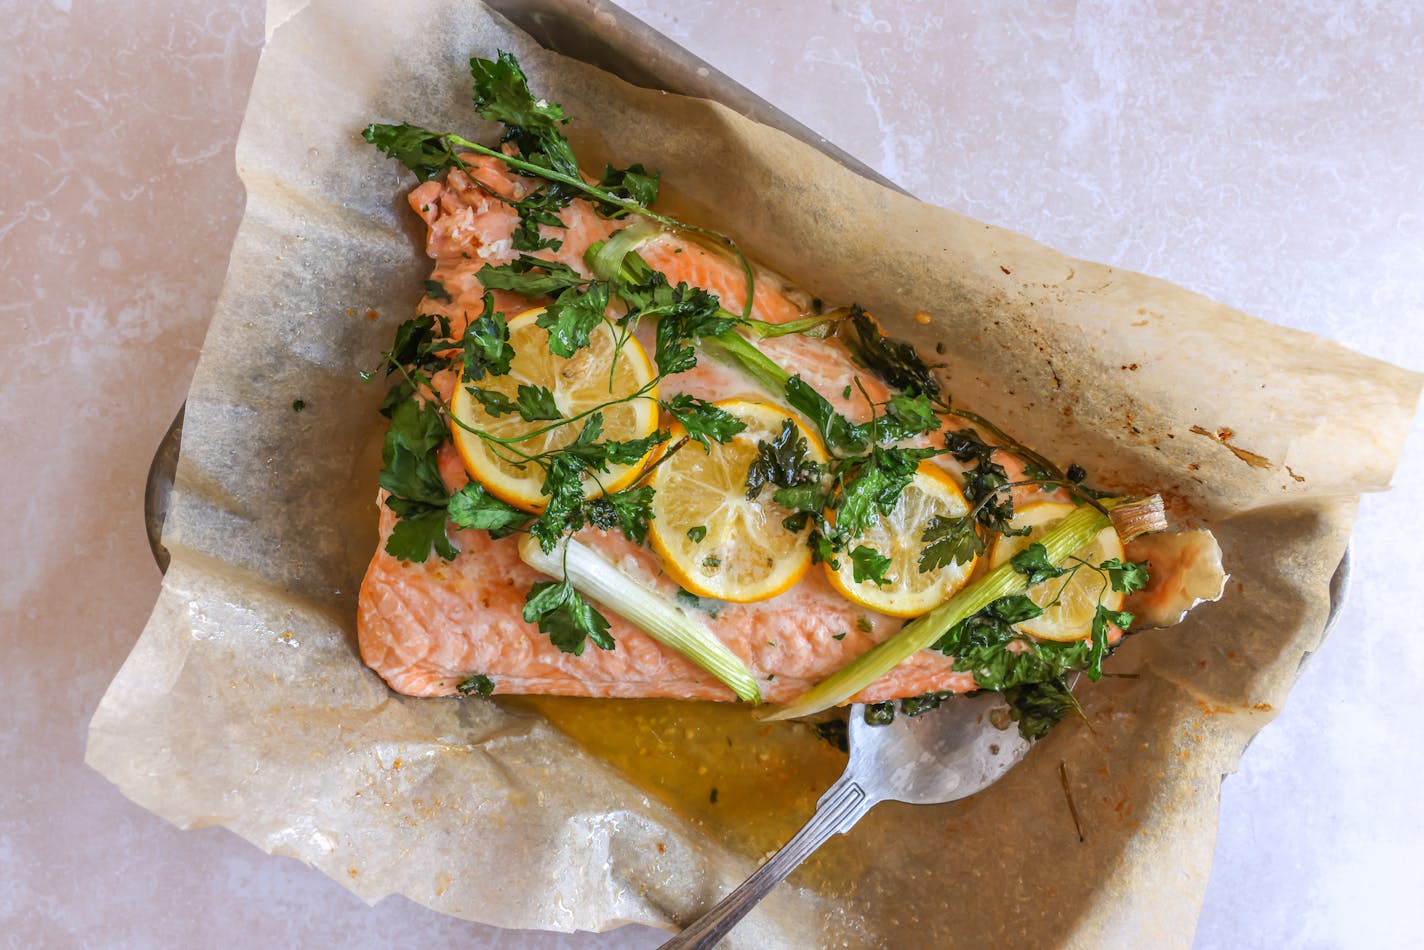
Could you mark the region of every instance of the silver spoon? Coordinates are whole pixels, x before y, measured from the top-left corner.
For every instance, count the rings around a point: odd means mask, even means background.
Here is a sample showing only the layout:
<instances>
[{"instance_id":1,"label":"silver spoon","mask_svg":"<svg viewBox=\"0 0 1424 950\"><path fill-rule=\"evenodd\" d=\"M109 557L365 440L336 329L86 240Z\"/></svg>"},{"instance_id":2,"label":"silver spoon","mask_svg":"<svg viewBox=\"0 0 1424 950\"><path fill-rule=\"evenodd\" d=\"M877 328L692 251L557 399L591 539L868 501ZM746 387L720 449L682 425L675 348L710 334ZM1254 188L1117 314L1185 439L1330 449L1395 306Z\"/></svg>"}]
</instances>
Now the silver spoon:
<instances>
[{"instance_id":1,"label":"silver spoon","mask_svg":"<svg viewBox=\"0 0 1424 950\"><path fill-rule=\"evenodd\" d=\"M661 950L700 950L714 946L769 892L833 835L847 832L876 802L897 801L915 804L938 804L962 799L993 784L1024 757L1030 745L1014 728L1002 729L990 722L990 713L1004 704L999 694L985 692L972 697L957 697L918 718L899 715L887 726L867 725L862 704L851 706L849 729L850 758L843 776L820 798L814 816L772 857L708 913L661 946Z\"/></svg>"}]
</instances>

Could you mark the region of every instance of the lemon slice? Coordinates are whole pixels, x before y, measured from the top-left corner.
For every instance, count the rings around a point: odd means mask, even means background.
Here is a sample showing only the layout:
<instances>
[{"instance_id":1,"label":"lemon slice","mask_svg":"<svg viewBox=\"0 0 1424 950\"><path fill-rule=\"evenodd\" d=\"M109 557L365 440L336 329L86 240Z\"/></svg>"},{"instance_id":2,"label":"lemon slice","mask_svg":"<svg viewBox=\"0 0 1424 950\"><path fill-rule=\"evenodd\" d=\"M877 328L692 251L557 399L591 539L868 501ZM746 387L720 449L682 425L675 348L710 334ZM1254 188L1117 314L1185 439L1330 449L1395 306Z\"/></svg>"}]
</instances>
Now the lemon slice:
<instances>
[{"instance_id":1,"label":"lemon slice","mask_svg":"<svg viewBox=\"0 0 1424 950\"><path fill-rule=\"evenodd\" d=\"M708 451L692 442L659 463L650 481L655 491L649 540L662 559L664 568L684 589L701 596L742 603L768 599L792 587L811 566L811 552L805 542L807 531L791 532L781 523L792 512L771 500L771 491L764 488L755 500L746 499L747 470L758 454L758 441L769 441L778 435L791 412L763 403L730 399L716 404L746 424L746 428L726 444L712 443ZM816 436L792 419L808 444L808 457L825 463L827 455Z\"/></svg>"},{"instance_id":2,"label":"lemon slice","mask_svg":"<svg viewBox=\"0 0 1424 950\"><path fill-rule=\"evenodd\" d=\"M515 353L508 374L484 378L474 385L516 400L519 385L540 386L552 393L555 405L565 418L576 416L600 405L628 397L649 383L655 373L644 349L631 337L620 342L611 323L605 320L590 333L590 344L566 359L551 353L547 331L535 322L543 307L519 314L508 322L509 341ZM527 421L517 413L491 415L461 382L450 403L454 419L503 439L521 439L507 448L491 444L456 423L451 426L453 442L469 474L499 499L527 511L541 511L545 504L543 470L538 464L517 462L517 454L534 455L561 448L576 438L587 421L558 425L556 420ZM645 396L603 407L600 441L623 441L646 437L655 431L658 422L655 390ZM647 457L633 465L611 465L609 473L585 481L585 497L626 487L639 475Z\"/></svg>"},{"instance_id":3,"label":"lemon slice","mask_svg":"<svg viewBox=\"0 0 1424 950\"><path fill-rule=\"evenodd\" d=\"M951 564L926 572L920 572L918 561L924 545L922 538L926 525L936 516L957 517L967 514L969 507L956 483L944 470L930 462L922 462L913 479L901 495L894 510L887 516L883 516L849 547L868 546L880 555L891 559L885 574L888 583L883 586L869 580L855 582L853 561L848 553L839 556L839 570L824 566L832 585L847 599L877 612L898 617L914 617L928 612L948 599L966 583L977 562L977 558L965 564Z\"/></svg>"},{"instance_id":4,"label":"lemon slice","mask_svg":"<svg viewBox=\"0 0 1424 950\"><path fill-rule=\"evenodd\" d=\"M1110 610L1120 610L1125 594L1112 590L1108 580L1099 572L1085 567L1068 576L1047 579L1028 588L1026 594L1041 608L1057 599L1057 604L1046 609L1040 616L1015 625L1022 632L1044 640L1067 641L1083 639L1091 635L1091 625L1099 602ZM1029 526L1032 530L1028 536L999 536L995 541L991 558L992 567L999 566L1030 545L1049 528L1075 510L1075 505L1064 503L1037 503L1018 508L1012 522L1015 528ZM1115 531L1109 527L1101 531L1091 543L1078 550L1074 556L1094 566L1111 558L1124 558L1124 548ZM1058 566L1072 567L1072 561Z\"/></svg>"}]
</instances>

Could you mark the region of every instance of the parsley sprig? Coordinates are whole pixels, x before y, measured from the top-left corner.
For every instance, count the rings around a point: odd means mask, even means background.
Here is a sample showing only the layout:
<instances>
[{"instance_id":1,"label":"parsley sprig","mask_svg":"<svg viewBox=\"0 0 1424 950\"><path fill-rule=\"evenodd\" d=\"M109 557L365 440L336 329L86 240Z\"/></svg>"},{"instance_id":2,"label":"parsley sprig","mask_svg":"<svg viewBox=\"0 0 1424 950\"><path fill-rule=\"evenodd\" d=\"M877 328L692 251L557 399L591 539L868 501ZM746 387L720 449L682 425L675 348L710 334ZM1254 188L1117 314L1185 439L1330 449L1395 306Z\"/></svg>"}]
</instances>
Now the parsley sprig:
<instances>
[{"instance_id":1,"label":"parsley sprig","mask_svg":"<svg viewBox=\"0 0 1424 950\"><path fill-rule=\"evenodd\" d=\"M481 145L457 134L436 132L406 123L396 125L373 123L363 130L362 137L426 181L451 168L465 168L459 152L469 152L495 158L521 173L564 187L569 195L581 194L595 200L595 207L607 216L637 214L730 251L738 259L747 283L743 317L750 319L756 279L750 262L732 238L651 210L648 205L656 196L656 178L637 165L621 170L608 170L597 185L583 181L571 147L559 128L568 121L560 107L531 95L525 76L513 55L500 51L494 61L477 58L471 60L476 110L481 117L506 123L505 141L518 146L518 156ZM546 200L528 210L553 217L556 209Z\"/></svg>"}]
</instances>

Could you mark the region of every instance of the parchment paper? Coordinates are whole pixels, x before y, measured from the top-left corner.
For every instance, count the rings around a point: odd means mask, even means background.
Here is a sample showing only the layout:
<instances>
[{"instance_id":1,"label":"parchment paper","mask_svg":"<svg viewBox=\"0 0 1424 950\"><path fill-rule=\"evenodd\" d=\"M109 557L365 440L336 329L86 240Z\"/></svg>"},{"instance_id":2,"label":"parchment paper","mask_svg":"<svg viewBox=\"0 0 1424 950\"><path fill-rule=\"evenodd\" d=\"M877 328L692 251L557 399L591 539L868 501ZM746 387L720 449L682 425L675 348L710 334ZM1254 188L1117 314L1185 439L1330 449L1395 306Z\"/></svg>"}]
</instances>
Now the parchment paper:
<instances>
[{"instance_id":1,"label":"parchment paper","mask_svg":"<svg viewBox=\"0 0 1424 950\"><path fill-rule=\"evenodd\" d=\"M449 0L420 0L393 11L375 0L284 5L259 67L236 155L249 200L188 402L181 457L164 540L174 558L150 622L93 718L87 759L133 799L183 827L222 823L266 850L306 860L369 901L397 892L442 911L503 926L600 930L633 920L666 927L692 918L752 868L534 716L511 714L485 702L396 697L356 659L355 587L374 544L378 386L359 382L415 305L428 264L403 197L412 179L357 138L368 121L403 121L482 134L468 107L468 56L515 51L537 89L576 116L575 141L589 154L661 169L671 201L698 222L736 234L758 259L832 302L861 301L899 335L943 344L954 396L1057 459L1082 462L1103 485L1164 489L1181 520L1211 523L1234 578L1225 599L1197 610L1182 627L1132 636L1109 667L1137 678L1107 679L1082 694L1091 727L1069 720L996 787L963 803L929 808L883 804L833 848L855 886L833 896L787 886L735 933L739 945L1186 945L1194 928L1212 851L1219 781L1287 693L1302 656L1317 644L1327 607L1327 582L1347 542L1357 492L1385 489L1419 394L1420 378L1320 339L1265 324L1158 280L1068 258L1023 237L917 202L860 179L809 148L711 104L634 89L581 64L546 53L482 9ZM1078 842L1058 779L1061 762L1089 838Z\"/></svg>"}]
</instances>

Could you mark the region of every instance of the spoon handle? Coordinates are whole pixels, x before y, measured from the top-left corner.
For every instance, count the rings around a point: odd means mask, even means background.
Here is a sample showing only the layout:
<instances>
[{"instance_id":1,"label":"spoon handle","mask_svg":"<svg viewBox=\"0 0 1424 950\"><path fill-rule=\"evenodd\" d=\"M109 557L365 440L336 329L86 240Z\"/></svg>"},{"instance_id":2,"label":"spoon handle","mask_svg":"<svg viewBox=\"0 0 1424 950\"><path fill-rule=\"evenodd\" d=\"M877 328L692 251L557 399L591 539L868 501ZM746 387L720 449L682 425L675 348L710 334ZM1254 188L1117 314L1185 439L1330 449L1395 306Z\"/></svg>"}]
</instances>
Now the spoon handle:
<instances>
[{"instance_id":1,"label":"spoon handle","mask_svg":"<svg viewBox=\"0 0 1424 950\"><path fill-rule=\"evenodd\" d=\"M724 936L768 893L826 841L848 830L876 803L859 784L846 775L836 782L819 800L815 814L779 851L706 914L661 946L660 950L704 950L713 946Z\"/></svg>"}]
</instances>

